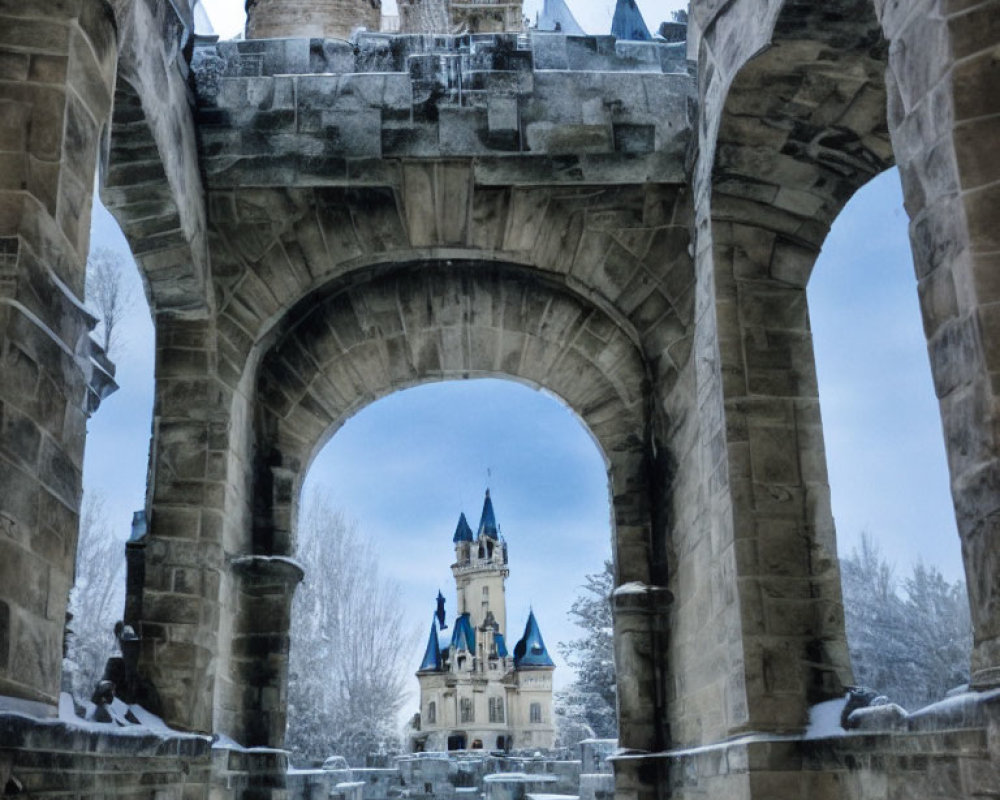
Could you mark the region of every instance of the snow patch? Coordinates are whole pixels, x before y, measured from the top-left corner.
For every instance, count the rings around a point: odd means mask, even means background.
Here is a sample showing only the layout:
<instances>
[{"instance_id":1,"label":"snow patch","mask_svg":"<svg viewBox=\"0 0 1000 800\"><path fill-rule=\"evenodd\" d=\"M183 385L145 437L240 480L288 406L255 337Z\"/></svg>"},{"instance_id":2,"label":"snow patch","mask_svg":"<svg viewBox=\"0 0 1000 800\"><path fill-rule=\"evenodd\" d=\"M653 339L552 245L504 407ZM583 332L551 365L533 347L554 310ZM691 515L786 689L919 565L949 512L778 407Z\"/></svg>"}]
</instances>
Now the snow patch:
<instances>
[{"instance_id":1,"label":"snow patch","mask_svg":"<svg viewBox=\"0 0 1000 800\"><path fill-rule=\"evenodd\" d=\"M639 581L631 581L623 584L615 589L612 593L613 596L618 596L644 594L651 591L651 587Z\"/></svg>"},{"instance_id":2,"label":"snow patch","mask_svg":"<svg viewBox=\"0 0 1000 800\"><path fill-rule=\"evenodd\" d=\"M298 569L305 573L305 568L301 562L291 557L270 555L249 555L235 558L231 561L233 565L246 565L258 563L281 563L289 565Z\"/></svg>"},{"instance_id":3,"label":"snow patch","mask_svg":"<svg viewBox=\"0 0 1000 800\"><path fill-rule=\"evenodd\" d=\"M529 774L521 772L511 772L509 773L496 773L485 776L483 780L489 783L552 783L558 780L556 776L547 774Z\"/></svg>"},{"instance_id":4,"label":"snow patch","mask_svg":"<svg viewBox=\"0 0 1000 800\"><path fill-rule=\"evenodd\" d=\"M848 694L843 697L823 702L812 706L809 710L809 723L803 736L804 740L835 737L847 735L847 731L841 726L841 717L848 700Z\"/></svg>"}]
</instances>

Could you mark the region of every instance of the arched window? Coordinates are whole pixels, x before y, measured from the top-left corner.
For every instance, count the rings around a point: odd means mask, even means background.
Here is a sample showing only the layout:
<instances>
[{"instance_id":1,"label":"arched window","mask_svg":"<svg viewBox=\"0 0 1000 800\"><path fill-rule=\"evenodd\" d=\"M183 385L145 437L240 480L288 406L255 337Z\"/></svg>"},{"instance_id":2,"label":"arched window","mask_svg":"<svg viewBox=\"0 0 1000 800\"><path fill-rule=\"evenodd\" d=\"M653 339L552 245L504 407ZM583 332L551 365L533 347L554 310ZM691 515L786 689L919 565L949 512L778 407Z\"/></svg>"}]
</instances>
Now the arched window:
<instances>
[{"instance_id":1,"label":"arched window","mask_svg":"<svg viewBox=\"0 0 1000 800\"><path fill-rule=\"evenodd\" d=\"M432 701L428 704L427 711L427 724L436 724L436 701Z\"/></svg>"},{"instance_id":2,"label":"arched window","mask_svg":"<svg viewBox=\"0 0 1000 800\"><path fill-rule=\"evenodd\" d=\"M530 723L542 723L542 717L541 704L537 702L533 702L530 706Z\"/></svg>"}]
</instances>

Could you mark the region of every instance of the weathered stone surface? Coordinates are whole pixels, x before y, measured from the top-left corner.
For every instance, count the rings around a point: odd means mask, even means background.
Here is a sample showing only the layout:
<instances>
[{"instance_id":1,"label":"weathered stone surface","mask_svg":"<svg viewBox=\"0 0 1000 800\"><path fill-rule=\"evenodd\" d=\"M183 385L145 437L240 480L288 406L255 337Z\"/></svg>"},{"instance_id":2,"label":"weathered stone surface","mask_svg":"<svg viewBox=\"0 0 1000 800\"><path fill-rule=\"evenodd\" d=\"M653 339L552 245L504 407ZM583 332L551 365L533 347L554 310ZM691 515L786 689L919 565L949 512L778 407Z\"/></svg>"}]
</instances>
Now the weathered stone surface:
<instances>
[{"instance_id":1,"label":"weathered stone surface","mask_svg":"<svg viewBox=\"0 0 1000 800\"><path fill-rule=\"evenodd\" d=\"M142 549L143 580L128 590L143 638L141 662L171 722L279 745L291 578L268 558L294 552L295 494L314 453L359 405L420 380L505 374L554 391L580 415L602 447L611 479L617 578L671 601L644 605L620 598L616 636L623 745L646 750L689 744L703 750L617 764L621 797L768 797L972 797L998 793L990 710L966 718L930 711L902 731L811 744L798 739L810 703L837 695L849 677L805 287L828 226L858 186L896 160L901 167L928 343L943 420L976 631L972 684L981 690L1000 683L996 451L1000 282L996 280L995 2L744 0L694 2L688 49L699 65L693 75L681 46L551 34L442 36L361 34L351 43L331 38L325 22L373 24L369 2L251 3L250 32L314 37L195 43L189 66L190 4L112 1L116 28L94 0L0 5L0 502L0 691L51 703L79 497L83 420L111 385L107 360L84 344L92 319L78 308L93 171L110 129L105 188L141 263L157 323L157 392L148 538ZM237 757L216 764L231 786L256 792L282 764L276 756L257 774ZM713 744L749 729L791 735L784 741ZM234 566L260 556L259 570Z\"/></svg>"}]
</instances>

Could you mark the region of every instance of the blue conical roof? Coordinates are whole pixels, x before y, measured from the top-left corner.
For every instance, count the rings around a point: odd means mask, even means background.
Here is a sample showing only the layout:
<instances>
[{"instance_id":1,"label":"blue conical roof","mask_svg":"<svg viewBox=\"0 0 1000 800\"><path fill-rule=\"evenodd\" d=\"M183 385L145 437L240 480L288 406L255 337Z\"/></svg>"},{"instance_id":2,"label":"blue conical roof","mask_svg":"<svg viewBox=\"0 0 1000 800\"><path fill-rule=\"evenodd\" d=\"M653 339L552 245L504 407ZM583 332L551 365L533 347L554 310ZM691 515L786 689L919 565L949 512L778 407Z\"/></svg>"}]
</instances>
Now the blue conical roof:
<instances>
[{"instance_id":1,"label":"blue conical roof","mask_svg":"<svg viewBox=\"0 0 1000 800\"><path fill-rule=\"evenodd\" d=\"M418 671L440 671L442 668L442 661L440 648L438 640L438 633L434 619L432 619L427 647L422 661Z\"/></svg>"},{"instance_id":2,"label":"blue conical roof","mask_svg":"<svg viewBox=\"0 0 1000 800\"><path fill-rule=\"evenodd\" d=\"M586 35L578 23L564 0L544 0L543 8L536 18L536 28L540 31L558 31L565 34L574 35Z\"/></svg>"},{"instance_id":3,"label":"blue conical roof","mask_svg":"<svg viewBox=\"0 0 1000 800\"><path fill-rule=\"evenodd\" d=\"M514 663L516 668L533 667L551 667L555 666L547 651L536 620L532 610L530 611L524 633L521 639L514 648Z\"/></svg>"},{"instance_id":4,"label":"blue conical roof","mask_svg":"<svg viewBox=\"0 0 1000 800\"><path fill-rule=\"evenodd\" d=\"M498 539L498 530L489 490L487 488L482 513L478 531L479 536L485 535L493 539Z\"/></svg>"},{"instance_id":5,"label":"blue conical roof","mask_svg":"<svg viewBox=\"0 0 1000 800\"><path fill-rule=\"evenodd\" d=\"M650 40L651 36L642 16L634 0L617 0L612 22L611 34L620 40L636 40L643 41Z\"/></svg>"},{"instance_id":6,"label":"blue conical roof","mask_svg":"<svg viewBox=\"0 0 1000 800\"><path fill-rule=\"evenodd\" d=\"M472 653L476 653L475 644L475 634L471 622L470 614L466 612L460 615L456 620L451 642L451 648L455 650L466 650Z\"/></svg>"},{"instance_id":7,"label":"blue conical roof","mask_svg":"<svg viewBox=\"0 0 1000 800\"><path fill-rule=\"evenodd\" d=\"M454 543L465 541L472 542L474 537L463 511L460 516L453 538Z\"/></svg>"}]
</instances>

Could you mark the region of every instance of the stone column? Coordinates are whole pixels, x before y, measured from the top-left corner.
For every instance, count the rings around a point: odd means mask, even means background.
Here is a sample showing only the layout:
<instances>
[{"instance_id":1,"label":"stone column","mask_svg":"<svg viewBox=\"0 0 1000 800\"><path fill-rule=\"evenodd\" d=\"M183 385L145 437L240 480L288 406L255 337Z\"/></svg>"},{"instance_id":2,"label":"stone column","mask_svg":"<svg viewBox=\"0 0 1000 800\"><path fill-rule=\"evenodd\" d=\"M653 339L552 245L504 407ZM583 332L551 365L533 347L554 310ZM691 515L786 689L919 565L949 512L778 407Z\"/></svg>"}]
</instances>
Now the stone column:
<instances>
[{"instance_id":1,"label":"stone column","mask_svg":"<svg viewBox=\"0 0 1000 800\"><path fill-rule=\"evenodd\" d=\"M111 366L88 337L95 320L82 306L93 183L100 139L109 117L117 59L114 26L104 3L93 0L57 3L42 0L0 4L0 694L18 697L36 711L53 714L59 688L66 607L74 572L86 420L113 386Z\"/></svg>"},{"instance_id":2,"label":"stone column","mask_svg":"<svg viewBox=\"0 0 1000 800\"><path fill-rule=\"evenodd\" d=\"M237 713L235 729L239 741L246 746L281 747L284 741L287 718L287 691L292 597L304 574L302 568L290 558L270 556L246 556L234 560L232 565L239 599L238 621L233 635L232 650L232 668L235 679L242 688L242 706Z\"/></svg>"},{"instance_id":3,"label":"stone column","mask_svg":"<svg viewBox=\"0 0 1000 800\"><path fill-rule=\"evenodd\" d=\"M745 661L748 728L756 730L797 730L807 723L807 706L840 695L852 678L844 628L840 580L805 284L819 249L752 224L716 222L713 239L718 334L725 409L729 482L731 495L736 587L740 600Z\"/></svg>"},{"instance_id":4,"label":"stone column","mask_svg":"<svg viewBox=\"0 0 1000 800\"><path fill-rule=\"evenodd\" d=\"M227 612L222 601L226 540L232 539L231 551L246 552L233 531L245 526L245 514L240 486L237 447L242 427L233 417L239 400L217 372L214 325L209 321L187 321L160 316L156 321L156 392L148 499L148 528L144 551L144 574L138 631L142 641L139 671L156 689L165 719L175 727L206 732L213 730L213 714L217 682L226 680L225 661L219 662L219 637Z\"/></svg>"},{"instance_id":5,"label":"stone column","mask_svg":"<svg viewBox=\"0 0 1000 800\"><path fill-rule=\"evenodd\" d=\"M924 0L901 7L882 2L883 26L891 43L888 75L890 130L903 184L922 311L934 382L940 405L974 629L971 685L982 689L1000 686L1000 230L997 219L1000 208L1000 159L996 156L1000 132L1000 80L997 64L999 2L949 3L937 0Z\"/></svg>"}]
</instances>

